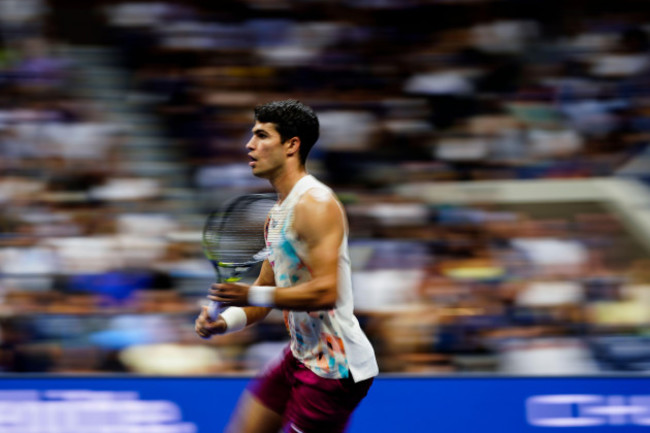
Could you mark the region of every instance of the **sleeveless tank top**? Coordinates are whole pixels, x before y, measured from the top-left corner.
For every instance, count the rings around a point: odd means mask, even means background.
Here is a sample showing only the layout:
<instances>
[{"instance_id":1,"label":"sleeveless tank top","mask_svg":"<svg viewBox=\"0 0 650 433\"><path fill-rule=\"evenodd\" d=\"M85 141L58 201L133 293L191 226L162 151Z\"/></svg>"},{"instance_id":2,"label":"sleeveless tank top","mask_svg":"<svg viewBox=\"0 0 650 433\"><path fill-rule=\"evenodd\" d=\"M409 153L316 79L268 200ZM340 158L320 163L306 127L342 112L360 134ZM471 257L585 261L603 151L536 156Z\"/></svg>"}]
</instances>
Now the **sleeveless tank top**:
<instances>
[{"instance_id":1,"label":"sleeveless tank top","mask_svg":"<svg viewBox=\"0 0 650 433\"><path fill-rule=\"evenodd\" d=\"M361 328L353 310L353 304L350 261L347 244L347 223L345 234L339 250L338 277L338 298L334 309L308 312L284 310L285 323L290 335L290 348L294 356L318 376L336 379L351 377L357 382L378 375L378 368L373 348ZM318 194L334 195L332 190L311 175L306 175L297 182L283 202L275 205L270 212L266 235L266 241L270 251L268 260L274 271L276 286L281 287L295 286L311 279L310 271L304 260L308 248L298 238L292 227L295 206L303 195L314 188ZM341 219L345 215L341 207Z\"/></svg>"}]
</instances>

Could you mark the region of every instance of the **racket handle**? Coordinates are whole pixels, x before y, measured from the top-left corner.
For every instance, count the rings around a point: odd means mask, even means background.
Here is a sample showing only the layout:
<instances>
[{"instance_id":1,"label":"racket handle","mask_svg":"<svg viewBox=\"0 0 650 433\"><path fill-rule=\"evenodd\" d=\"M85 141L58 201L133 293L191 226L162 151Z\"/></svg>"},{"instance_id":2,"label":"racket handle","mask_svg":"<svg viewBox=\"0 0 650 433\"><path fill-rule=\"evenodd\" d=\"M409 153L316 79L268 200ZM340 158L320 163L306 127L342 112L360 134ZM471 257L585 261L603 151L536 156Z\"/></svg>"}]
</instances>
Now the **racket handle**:
<instances>
[{"instance_id":1,"label":"racket handle","mask_svg":"<svg viewBox=\"0 0 650 433\"><path fill-rule=\"evenodd\" d=\"M208 307L208 312L210 319L215 320L216 320L224 309L221 305L221 303L214 301L210 301L210 303Z\"/></svg>"}]
</instances>

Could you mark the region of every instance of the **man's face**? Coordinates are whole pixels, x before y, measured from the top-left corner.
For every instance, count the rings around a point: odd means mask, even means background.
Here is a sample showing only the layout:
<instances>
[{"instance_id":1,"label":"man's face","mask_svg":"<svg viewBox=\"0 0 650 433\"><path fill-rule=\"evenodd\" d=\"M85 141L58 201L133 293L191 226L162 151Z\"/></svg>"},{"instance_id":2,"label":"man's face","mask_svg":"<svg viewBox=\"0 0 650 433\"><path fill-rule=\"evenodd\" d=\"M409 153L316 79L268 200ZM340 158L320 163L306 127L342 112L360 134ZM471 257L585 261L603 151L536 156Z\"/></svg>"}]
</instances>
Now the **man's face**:
<instances>
[{"instance_id":1,"label":"man's face","mask_svg":"<svg viewBox=\"0 0 650 433\"><path fill-rule=\"evenodd\" d=\"M253 175L263 178L269 178L280 169L283 167L286 161L285 149L283 143L274 123L261 123L257 121L252 129L252 137L246 145L246 149L248 150L249 162Z\"/></svg>"}]
</instances>

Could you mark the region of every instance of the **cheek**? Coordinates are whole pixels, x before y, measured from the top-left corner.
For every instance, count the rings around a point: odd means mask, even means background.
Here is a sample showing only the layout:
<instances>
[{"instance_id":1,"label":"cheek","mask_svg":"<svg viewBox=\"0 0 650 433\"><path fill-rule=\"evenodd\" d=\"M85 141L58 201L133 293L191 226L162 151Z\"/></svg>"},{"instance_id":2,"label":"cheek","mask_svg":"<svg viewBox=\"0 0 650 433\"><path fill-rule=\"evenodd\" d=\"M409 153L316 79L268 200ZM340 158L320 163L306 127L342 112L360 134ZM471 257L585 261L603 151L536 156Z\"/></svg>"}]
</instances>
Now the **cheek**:
<instances>
[{"instance_id":1,"label":"cheek","mask_svg":"<svg viewBox=\"0 0 650 433\"><path fill-rule=\"evenodd\" d=\"M279 158L281 156L278 150L273 148L267 147L261 150L260 154L264 159L269 160L275 160Z\"/></svg>"}]
</instances>

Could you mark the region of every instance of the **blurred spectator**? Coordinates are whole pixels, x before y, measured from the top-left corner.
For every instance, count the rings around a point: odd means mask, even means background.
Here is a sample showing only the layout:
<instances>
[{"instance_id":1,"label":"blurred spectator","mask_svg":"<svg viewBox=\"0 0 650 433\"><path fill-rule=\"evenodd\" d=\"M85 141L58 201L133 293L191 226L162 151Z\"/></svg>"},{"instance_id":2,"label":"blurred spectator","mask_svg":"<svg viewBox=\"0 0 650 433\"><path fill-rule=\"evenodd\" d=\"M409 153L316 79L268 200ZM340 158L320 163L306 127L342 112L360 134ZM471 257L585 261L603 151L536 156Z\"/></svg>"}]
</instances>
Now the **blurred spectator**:
<instances>
[{"instance_id":1,"label":"blurred spectator","mask_svg":"<svg viewBox=\"0 0 650 433\"><path fill-rule=\"evenodd\" d=\"M22 40L19 44L18 59L10 70L14 83L24 91L33 91L44 88L53 88L68 84L65 80L66 78L66 70L69 66L64 59L56 56L51 53L48 41L42 38L33 37Z\"/></svg>"},{"instance_id":2,"label":"blurred spectator","mask_svg":"<svg viewBox=\"0 0 650 433\"><path fill-rule=\"evenodd\" d=\"M80 3L74 13L100 19L106 47L68 46L57 0L0 0L0 260L0 368L6 372L65 372L116 371L151 374L207 374L258 369L286 337L281 317L273 316L254 330L209 341L197 340L191 325L214 274L200 249L203 215L232 194L265 189L249 172L243 147L250 133L252 107L271 99L298 98L318 109L322 134L309 170L335 184L348 211L357 314L378 352L382 372L445 373L475 371L514 374L564 374L650 370L650 357L641 334L648 321L647 233L634 223L648 202L597 183L618 176L623 163L648 157L648 25L634 3L584 5L573 2L454 2L354 1L290 2L239 0L211 3L175 0L159 2L114 0ZM557 178L594 179L592 186L630 206L622 208L558 189L552 197L515 195L516 186ZM420 194L407 193L412 185L421 185ZM463 186L444 189L450 180ZM507 180L501 189L490 183Z\"/></svg>"}]
</instances>

